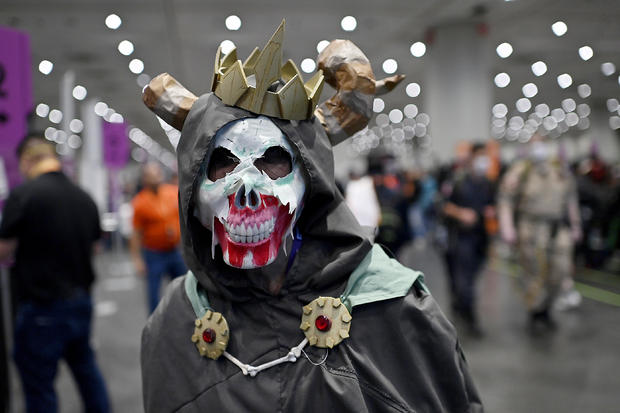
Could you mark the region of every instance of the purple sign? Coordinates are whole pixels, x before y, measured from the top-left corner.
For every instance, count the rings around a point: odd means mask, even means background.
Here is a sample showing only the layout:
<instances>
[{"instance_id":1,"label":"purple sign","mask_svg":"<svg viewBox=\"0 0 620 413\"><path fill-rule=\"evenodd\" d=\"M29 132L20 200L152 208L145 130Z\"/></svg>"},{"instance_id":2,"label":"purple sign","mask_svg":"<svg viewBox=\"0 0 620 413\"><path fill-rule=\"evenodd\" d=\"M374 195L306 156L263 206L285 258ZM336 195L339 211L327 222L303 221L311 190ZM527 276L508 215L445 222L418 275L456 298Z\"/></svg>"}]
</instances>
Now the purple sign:
<instances>
[{"instance_id":1,"label":"purple sign","mask_svg":"<svg viewBox=\"0 0 620 413\"><path fill-rule=\"evenodd\" d=\"M103 125L104 153L104 164L111 169L118 169L123 167L127 164L129 156L129 149L130 147L126 123L112 123L104 121Z\"/></svg>"},{"instance_id":2,"label":"purple sign","mask_svg":"<svg viewBox=\"0 0 620 413\"><path fill-rule=\"evenodd\" d=\"M32 99L31 70L30 43L29 36L25 33L12 29L0 27L0 155L4 163L9 184L12 187L19 182L18 164L15 153L16 146L27 133L27 116L31 112L33 104Z\"/></svg>"}]
</instances>

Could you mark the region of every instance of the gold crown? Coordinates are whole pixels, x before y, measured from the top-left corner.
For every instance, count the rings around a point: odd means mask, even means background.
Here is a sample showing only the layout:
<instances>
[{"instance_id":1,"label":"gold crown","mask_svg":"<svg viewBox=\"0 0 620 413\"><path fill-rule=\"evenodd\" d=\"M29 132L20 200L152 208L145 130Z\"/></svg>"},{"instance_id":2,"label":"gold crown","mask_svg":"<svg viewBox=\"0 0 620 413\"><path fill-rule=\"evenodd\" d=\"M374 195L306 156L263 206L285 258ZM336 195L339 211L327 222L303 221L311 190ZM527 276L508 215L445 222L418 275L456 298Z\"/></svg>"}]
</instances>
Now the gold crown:
<instances>
[{"instance_id":1,"label":"gold crown","mask_svg":"<svg viewBox=\"0 0 620 413\"><path fill-rule=\"evenodd\" d=\"M302 76L294 62L289 59L282 67L282 45L284 34L285 22L284 19L262 51L258 48L254 49L243 64L237 57L236 49L232 50L222 58L221 45L217 51L211 89L225 104L242 108L254 113L290 120L302 120L312 117L322 90L324 78L323 73L320 69L308 82L304 83Z\"/></svg>"}]
</instances>

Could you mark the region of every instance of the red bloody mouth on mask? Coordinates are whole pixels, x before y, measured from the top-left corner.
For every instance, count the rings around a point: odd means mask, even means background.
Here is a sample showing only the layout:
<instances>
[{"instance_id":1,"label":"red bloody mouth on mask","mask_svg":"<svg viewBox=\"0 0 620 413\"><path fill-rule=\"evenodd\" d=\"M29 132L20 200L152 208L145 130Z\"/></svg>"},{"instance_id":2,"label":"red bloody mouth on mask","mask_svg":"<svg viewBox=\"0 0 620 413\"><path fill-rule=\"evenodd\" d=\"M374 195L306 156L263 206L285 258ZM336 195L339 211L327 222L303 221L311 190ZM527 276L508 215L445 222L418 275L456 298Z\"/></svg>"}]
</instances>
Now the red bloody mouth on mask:
<instances>
[{"instance_id":1,"label":"red bloody mouth on mask","mask_svg":"<svg viewBox=\"0 0 620 413\"><path fill-rule=\"evenodd\" d=\"M247 206L239 209L234 203L235 194L229 196L229 213L225 223L216 218L214 226L224 257L228 257L229 265L239 268L258 268L273 262L278 253L283 237L293 218L293 214L289 214L289 206L282 205L276 197L268 195L260 195L261 203L255 210ZM247 258L250 262L244 262Z\"/></svg>"}]
</instances>

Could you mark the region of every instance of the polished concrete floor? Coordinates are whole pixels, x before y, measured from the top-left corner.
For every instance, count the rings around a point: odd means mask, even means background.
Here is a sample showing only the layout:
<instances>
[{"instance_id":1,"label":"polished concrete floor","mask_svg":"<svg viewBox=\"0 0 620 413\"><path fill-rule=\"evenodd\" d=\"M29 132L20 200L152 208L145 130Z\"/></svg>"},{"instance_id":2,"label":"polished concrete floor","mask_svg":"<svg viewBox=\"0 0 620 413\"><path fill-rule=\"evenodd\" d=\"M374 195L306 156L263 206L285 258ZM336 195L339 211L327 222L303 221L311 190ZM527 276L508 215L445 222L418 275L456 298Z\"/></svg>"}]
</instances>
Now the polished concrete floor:
<instances>
[{"instance_id":1,"label":"polished concrete floor","mask_svg":"<svg viewBox=\"0 0 620 413\"><path fill-rule=\"evenodd\" d=\"M488 263L479 280L479 309L485 334L482 338L472 338L462 331L460 337L473 375L487 411L492 413L549 412L620 412L620 276L583 270L577 272L578 287L591 298L585 298L579 308L555 313L560 326L556 332L533 336L526 330L526 317L514 284L515 266L494 257ZM143 280L135 277L126 254L104 254L97 258L99 281L95 292L97 314L93 339L101 368L106 378L115 412L142 412L139 360L140 331L147 317ZM434 251L406 246L399 255L405 264L425 272L427 284L443 308L447 309L447 296L443 266ZM80 412L81 408L74 384L65 366L61 366L57 387L61 412ZM18 382L14 380L12 386L12 412L23 412L23 403Z\"/></svg>"}]
</instances>

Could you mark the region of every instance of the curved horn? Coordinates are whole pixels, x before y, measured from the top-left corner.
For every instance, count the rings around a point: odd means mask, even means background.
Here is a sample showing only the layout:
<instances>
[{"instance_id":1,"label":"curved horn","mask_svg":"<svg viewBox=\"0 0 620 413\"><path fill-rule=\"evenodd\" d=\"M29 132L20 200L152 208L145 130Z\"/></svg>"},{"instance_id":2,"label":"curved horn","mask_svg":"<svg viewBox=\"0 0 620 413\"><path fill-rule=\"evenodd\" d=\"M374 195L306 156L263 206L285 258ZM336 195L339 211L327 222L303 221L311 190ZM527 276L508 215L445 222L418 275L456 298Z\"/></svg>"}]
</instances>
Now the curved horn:
<instances>
[{"instance_id":1,"label":"curved horn","mask_svg":"<svg viewBox=\"0 0 620 413\"><path fill-rule=\"evenodd\" d=\"M181 131L185 120L194 102L198 99L195 95L185 88L175 79L167 73L162 73L151 80L149 84L144 88L142 99L147 107L166 122L177 130Z\"/></svg>"},{"instance_id":2,"label":"curved horn","mask_svg":"<svg viewBox=\"0 0 620 413\"><path fill-rule=\"evenodd\" d=\"M322 124L333 146L343 141L365 127L368 123L372 115L372 108L375 94L384 94L393 89L405 76L397 75L376 82L369 60L354 43L348 40L334 40L318 55L318 66L323 72L326 82L336 89L336 94L331 98L323 103L315 110L315 114Z\"/></svg>"}]
</instances>

